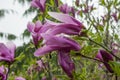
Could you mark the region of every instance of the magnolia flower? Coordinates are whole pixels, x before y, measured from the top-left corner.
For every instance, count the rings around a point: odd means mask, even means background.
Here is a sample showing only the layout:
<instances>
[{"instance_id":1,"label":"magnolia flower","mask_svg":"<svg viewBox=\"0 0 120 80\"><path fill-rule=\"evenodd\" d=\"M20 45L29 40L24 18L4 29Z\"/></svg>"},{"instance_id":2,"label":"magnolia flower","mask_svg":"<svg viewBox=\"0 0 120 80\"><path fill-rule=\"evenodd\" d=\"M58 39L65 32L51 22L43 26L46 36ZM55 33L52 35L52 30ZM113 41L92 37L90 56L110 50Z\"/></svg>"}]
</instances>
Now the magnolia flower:
<instances>
[{"instance_id":1,"label":"magnolia flower","mask_svg":"<svg viewBox=\"0 0 120 80\"><path fill-rule=\"evenodd\" d=\"M32 0L31 5L32 6L38 8L43 12L45 11L45 4L46 0Z\"/></svg>"},{"instance_id":2,"label":"magnolia flower","mask_svg":"<svg viewBox=\"0 0 120 80\"><path fill-rule=\"evenodd\" d=\"M55 23L51 21L47 21L47 24L46 25L48 26L53 25L53 26L48 28L47 26L46 28L46 30L44 29L45 27L43 27L44 31L43 32L40 28L39 36L43 38L43 42L44 42L42 47L38 48L33 55L37 57L42 56L48 53L53 51L57 51L58 53L58 61L60 65L67 75L71 78L73 78L72 72L73 73L75 69L75 66L69 55L70 51L72 50L79 51L80 49L80 45L75 41L69 38L59 35L58 34L64 33L70 35L79 35L82 28L84 27L83 24L74 18L70 16L67 14L57 13L53 12L49 12L49 15L58 20L59 21L63 22L61 23Z\"/></svg>"},{"instance_id":3,"label":"magnolia flower","mask_svg":"<svg viewBox=\"0 0 120 80\"><path fill-rule=\"evenodd\" d=\"M105 67L106 67L109 72L113 73L113 71L108 63L109 61L113 61L113 56L105 51L103 50L99 50L98 55L97 53L96 58L104 62Z\"/></svg>"},{"instance_id":4,"label":"magnolia flower","mask_svg":"<svg viewBox=\"0 0 120 80\"><path fill-rule=\"evenodd\" d=\"M50 28L54 26L52 25L57 25L49 22L46 22L43 26L42 23L40 21L36 21L36 23L35 24L31 22L28 23L27 27L28 31L32 33L33 41L33 42L35 45L36 47L38 44L39 40L43 39L42 38L40 34L45 32Z\"/></svg>"},{"instance_id":5,"label":"magnolia flower","mask_svg":"<svg viewBox=\"0 0 120 80\"><path fill-rule=\"evenodd\" d=\"M37 62L38 66L38 70L40 71L45 68L46 63L45 65L42 60L38 60Z\"/></svg>"},{"instance_id":6,"label":"magnolia flower","mask_svg":"<svg viewBox=\"0 0 120 80\"><path fill-rule=\"evenodd\" d=\"M39 40L41 39L40 34L39 34L42 26L43 26L41 22L39 21L38 20L35 24L31 22L28 23L27 27L28 31L32 33L33 41L33 42L35 45L36 46L37 45Z\"/></svg>"},{"instance_id":7,"label":"magnolia flower","mask_svg":"<svg viewBox=\"0 0 120 80\"><path fill-rule=\"evenodd\" d=\"M59 10L62 12L66 14L70 13L74 14L72 15L75 16L75 12L74 8L69 6L66 4L62 4L61 6L60 4Z\"/></svg>"},{"instance_id":8,"label":"magnolia flower","mask_svg":"<svg viewBox=\"0 0 120 80\"><path fill-rule=\"evenodd\" d=\"M88 13L93 10L93 5L91 6L84 7L86 8L83 10L81 10L85 13Z\"/></svg>"},{"instance_id":9,"label":"magnolia flower","mask_svg":"<svg viewBox=\"0 0 120 80\"><path fill-rule=\"evenodd\" d=\"M21 77L16 77L15 80L27 80L25 78Z\"/></svg>"},{"instance_id":10,"label":"magnolia flower","mask_svg":"<svg viewBox=\"0 0 120 80\"><path fill-rule=\"evenodd\" d=\"M2 80L6 80L6 76L8 71L8 69L3 66L0 66L0 79Z\"/></svg>"},{"instance_id":11,"label":"magnolia flower","mask_svg":"<svg viewBox=\"0 0 120 80\"><path fill-rule=\"evenodd\" d=\"M58 20L59 21L63 22L63 24L58 25L54 28L52 30L50 33L50 34L54 34L55 35L56 34L63 33L71 35L79 35L80 34L82 29L84 28L83 24L74 18L70 16L67 14L58 13L54 12L49 12L49 15Z\"/></svg>"},{"instance_id":12,"label":"magnolia flower","mask_svg":"<svg viewBox=\"0 0 120 80\"><path fill-rule=\"evenodd\" d=\"M69 51L58 51L58 61L60 65L62 68L70 78L73 78L72 72L73 73L75 69L75 67L74 63L71 59L69 53Z\"/></svg>"},{"instance_id":13,"label":"magnolia flower","mask_svg":"<svg viewBox=\"0 0 120 80\"><path fill-rule=\"evenodd\" d=\"M66 51L75 50L80 50L80 47L78 43L71 39L64 37L62 37L54 36L46 34L42 34L42 36L45 41L45 45L44 46L40 48L35 51L34 55L37 57L47 54L47 53L52 51L56 51L59 50L57 51L61 50L65 51L64 50Z\"/></svg>"},{"instance_id":14,"label":"magnolia flower","mask_svg":"<svg viewBox=\"0 0 120 80\"><path fill-rule=\"evenodd\" d=\"M73 78L72 74L75 68L75 66L69 55L70 51L72 50L76 50L76 51L80 50L80 47L78 43L71 39L64 37L58 36L47 34L42 34L42 36L45 41L44 46L35 51L34 55L37 57L47 54L49 52L53 51L57 51L58 53L58 61L60 65L67 75L71 78Z\"/></svg>"},{"instance_id":15,"label":"magnolia flower","mask_svg":"<svg viewBox=\"0 0 120 80\"><path fill-rule=\"evenodd\" d=\"M5 45L2 43L0 43L0 61L5 61L10 62L14 61L14 55L16 47L14 43L10 42Z\"/></svg>"},{"instance_id":16,"label":"magnolia flower","mask_svg":"<svg viewBox=\"0 0 120 80\"><path fill-rule=\"evenodd\" d=\"M111 15L117 23L118 21L117 12L116 12Z\"/></svg>"}]
</instances>

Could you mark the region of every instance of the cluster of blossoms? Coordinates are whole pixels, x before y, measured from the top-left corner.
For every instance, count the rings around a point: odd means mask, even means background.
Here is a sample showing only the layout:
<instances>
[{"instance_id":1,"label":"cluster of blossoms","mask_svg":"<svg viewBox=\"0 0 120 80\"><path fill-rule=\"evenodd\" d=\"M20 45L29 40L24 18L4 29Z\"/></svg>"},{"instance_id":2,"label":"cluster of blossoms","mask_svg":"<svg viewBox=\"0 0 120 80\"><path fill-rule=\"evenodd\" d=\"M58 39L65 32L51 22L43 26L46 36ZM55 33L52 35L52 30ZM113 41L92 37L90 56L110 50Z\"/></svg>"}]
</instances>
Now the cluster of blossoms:
<instances>
[{"instance_id":1,"label":"cluster of blossoms","mask_svg":"<svg viewBox=\"0 0 120 80\"><path fill-rule=\"evenodd\" d=\"M48 20L43 24L42 25L40 21L36 21L36 24L29 22L27 27L29 32L31 32L33 38L33 42L35 45L36 46L38 45L40 40L43 40L43 43L44 45L36 50L34 54L37 57L42 56L53 51L56 51L58 56L58 61L60 65L67 75L71 78L73 78L72 72L73 73L75 69L75 67L74 62L72 60L69 53L70 53L71 50L79 51L81 47L80 46L77 42L72 39L65 36L66 35L78 35L80 34L83 27L84 27L83 24L74 18L68 15L70 14L67 14L72 12L72 13L74 17L74 11L73 7L70 7L66 4L59 6L60 11L64 13L49 12L48 14L52 17L61 22L62 23L56 23ZM32 2L32 6L35 7L39 8L42 11L46 10L45 9L45 7L43 9L43 5L45 6L45 0L41 1L43 0L34 0ZM39 3L37 2L39 1Z\"/></svg>"},{"instance_id":2,"label":"cluster of blossoms","mask_svg":"<svg viewBox=\"0 0 120 80\"><path fill-rule=\"evenodd\" d=\"M30 23L29 21L28 26L28 30L32 33L33 39L34 44L37 45L39 41L39 40L43 39L43 43L44 45L36 50L34 54L37 57L42 56L48 53L53 51L57 51L58 55L58 61L62 68L67 74L68 76L72 78L73 77L72 74L73 70L74 72L75 66L69 54L71 50L79 51L80 50L80 46L77 42L72 39L65 36L66 35L79 35L83 27L82 23L78 21L74 18L70 16L67 14L57 13L53 12L49 12L49 15L62 22L63 23L55 23L51 21L48 20L42 25L40 21L38 21L34 24L35 23ZM37 36L34 36L35 35Z\"/></svg>"},{"instance_id":3,"label":"cluster of blossoms","mask_svg":"<svg viewBox=\"0 0 120 80\"><path fill-rule=\"evenodd\" d=\"M2 80L6 80L6 75L8 71L8 69L3 66L0 66L0 79Z\"/></svg>"},{"instance_id":4,"label":"cluster of blossoms","mask_svg":"<svg viewBox=\"0 0 120 80\"><path fill-rule=\"evenodd\" d=\"M58 62L61 67L68 76L69 77L72 79L74 78L73 74L75 70L75 65L70 55L70 50L79 51L81 48L80 44L74 40L70 37L71 35L76 36L74 35L80 36L83 28L84 28L84 26L81 22L74 18L75 16L75 11L73 7L70 7L66 4L64 4L59 6L59 10L63 13L52 12L48 12L49 15L53 18L59 21L60 22L53 22L49 20L46 19L44 22L39 21L39 20L34 23L33 22L29 22L27 26L28 31L32 34L33 40L33 42L37 50L34 52L34 56L39 57L47 54L53 52L51 51L55 51L57 52ZM8 65L11 65L14 61L15 60L14 57L16 46L11 42L12 43L7 43L7 45L5 45L2 43L0 43L0 61L4 61L8 63ZM102 62L104 62L103 63L109 72L113 73L113 71L110 66L108 62L111 61L113 61L113 56L104 50L99 50L97 55L96 58ZM46 0L32 0L31 5L34 7L38 8L41 12L45 12L45 4ZM3 66L1 66L0 69L0 79L5 80L6 80L8 73L8 69ZM38 60L40 61L37 61L39 68L36 69L39 71L45 68L45 66L42 61L43 60ZM88 11L93 9L93 6L86 6L88 7L84 10L81 10L85 13L86 13L90 12ZM20 77L16 77L15 80L25 80L24 78ZM40 48L39 46L41 40L43 42ZM116 19L116 14L111 15ZM46 77L43 77L42 80L46 80ZM69 13L72 13L72 16L69 15ZM30 72L33 69L29 69ZM57 4L57 1L56 2Z\"/></svg>"},{"instance_id":5,"label":"cluster of blossoms","mask_svg":"<svg viewBox=\"0 0 120 80\"><path fill-rule=\"evenodd\" d=\"M113 56L104 50L99 50L97 56L96 54L96 58L103 62L103 63L109 72L113 73L113 71L110 66L108 62L111 61L113 61ZM101 67L102 67L102 66L101 65Z\"/></svg>"},{"instance_id":6,"label":"cluster of blossoms","mask_svg":"<svg viewBox=\"0 0 120 80\"><path fill-rule=\"evenodd\" d=\"M75 69L75 67L74 62L72 60L69 53L70 53L71 50L79 51L81 47L80 46L77 42L72 39L65 36L66 35L79 35L81 34L81 30L84 28L83 24L74 18L73 18L75 15L75 11L73 7L70 7L66 4L64 4L59 6L59 10L63 13L49 12L48 14L52 17L61 22L62 23L57 23L47 20L43 25L40 21L36 21L36 24L29 22L27 28L28 26L28 31L32 33L33 40L33 44L34 42L35 46L38 46L40 40L43 40L43 46L37 49L34 54L37 57L42 56L53 51L56 51L58 56L58 61L60 65L67 75L71 78L73 78L72 72L73 73ZM113 56L112 58L111 54L110 54L103 50L99 50L97 55L96 58L103 62L106 67L107 68L109 72L113 72L108 63L109 61L113 61ZM37 8L43 12L45 11L45 4L46 0L34 0L31 2L32 6ZM91 10L93 9L93 5L91 6L87 6L87 7L83 12L87 13L89 9ZM70 16L69 13L72 13L73 17Z\"/></svg>"},{"instance_id":7,"label":"cluster of blossoms","mask_svg":"<svg viewBox=\"0 0 120 80\"><path fill-rule=\"evenodd\" d=\"M5 61L9 66L13 63L15 59L14 60L15 51L16 47L14 43L10 42L9 41L6 45L2 43L0 43L0 61ZM0 79L2 80L6 80L8 75L8 68L6 68L6 67L2 65L1 67L0 65ZM16 77L16 79L14 80L26 80L24 78L20 77Z\"/></svg>"}]
</instances>

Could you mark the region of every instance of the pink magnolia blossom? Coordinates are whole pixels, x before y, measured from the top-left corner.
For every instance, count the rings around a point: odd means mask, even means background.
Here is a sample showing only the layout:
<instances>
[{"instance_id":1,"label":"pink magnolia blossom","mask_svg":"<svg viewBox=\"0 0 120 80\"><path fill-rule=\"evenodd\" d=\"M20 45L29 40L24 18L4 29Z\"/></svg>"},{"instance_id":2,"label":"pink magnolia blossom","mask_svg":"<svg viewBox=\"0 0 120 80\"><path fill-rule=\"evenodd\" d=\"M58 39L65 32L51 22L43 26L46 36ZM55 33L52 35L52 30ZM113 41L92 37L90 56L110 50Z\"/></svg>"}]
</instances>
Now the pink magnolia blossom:
<instances>
[{"instance_id":1,"label":"pink magnolia blossom","mask_svg":"<svg viewBox=\"0 0 120 80\"><path fill-rule=\"evenodd\" d=\"M84 7L86 8L83 10L81 10L85 13L88 13L93 10L93 5L91 6Z\"/></svg>"},{"instance_id":2,"label":"pink magnolia blossom","mask_svg":"<svg viewBox=\"0 0 120 80\"><path fill-rule=\"evenodd\" d=\"M81 29L84 28L83 24L74 18L70 16L67 14L57 13L53 12L49 12L49 15L54 18L61 22L62 23L55 23L51 21L47 21L48 26L50 24L54 26L47 28L48 29L43 31L41 29L39 30L43 32L38 33L40 34L39 35L43 40L44 43L42 47L38 48L34 53L34 57L35 56L37 57L42 56L48 53L53 51L57 51L58 53L58 61L60 65L67 75L71 78L73 78L72 72L73 73L75 69L75 66L69 54L71 50L79 51L81 47L80 46L77 42L69 38L60 35L58 34L64 33L68 35L79 35L81 33ZM44 30L44 27L43 28Z\"/></svg>"},{"instance_id":3,"label":"pink magnolia blossom","mask_svg":"<svg viewBox=\"0 0 120 80\"><path fill-rule=\"evenodd\" d=\"M2 80L6 80L6 76L8 71L8 69L3 66L0 66L0 79Z\"/></svg>"},{"instance_id":4,"label":"pink magnolia blossom","mask_svg":"<svg viewBox=\"0 0 120 80\"><path fill-rule=\"evenodd\" d=\"M109 61L113 61L113 56L109 53L103 50L99 50L98 55L97 53L96 58L104 62L105 67L106 67L109 72L113 73L113 71L108 63Z\"/></svg>"},{"instance_id":5,"label":"pink magnolia blossom","mask_svg":"<svg viewBox=\"0 0 120 80\"><path fill-rule=\"evenodd\" d=\"M116 12L111 15L117 23L118 21L117 12Z\"/></svg>"},{"instance_id":6,"label":"pink magnolia blossom","mask_svg":"<svg viewBox=\"0 0 120 80\"><path fill-rule=\"evenodd\" d=\"M54 28L52 30L50 34L55 34L53 35L63 33L70 35L77 35L81 34L81 31L84 27L84 25L80 22L74 18L70 16L67 14L58 13L54 12L49 12L49 15L54 18L57 19L57 20L62 22L62 24L58 25Z\"/></svg>"},{"instance_id":7,"label":"pink magnolia blossom","mask_svg":"<svg viewBox=\"0 0 120 80\"><path fill-rule=\"evenodd\" d=\"M38 8L43 12L45 11L45 4L46 0L32 0L31 5L32 6Z\"/></svg>"},{"instance_id":8,"label":"pink magnolia blossom","mask_svg":"<svg viewBox=\"0 0 120 80\"><path fill-rule=\"evenodd\" d=\"M41 27L43 26L41 22L39 21L38 20L35 24L31 22L28 23L27 27L28 31L32 33L33 41L33 42L37 47L38 42L41 38L39 32L40 34Z\"/></svg>"},{"instance_id":9,"label":"pink magnolia blossom","mask_svg":"<svg viewBox=\"0 0 120 80\"><path fill-rule=\"evenodd\" d=\"M41 40L42 39L41 34L42 33L46 32L49 28L53 27L53 25L57 25L50 22L49 21L44 24L43 25L40 21L36 21L36 23L29 22L27 26L28 31L31 32L33 38L33 42L35 45L36 47L38 44L39 40Z\"/></svg>"},{"instance_id":10,"label":"pink magnolia blossom","mask_svg":"<svg viewBox=\"0 0 120 80\"><path fill-rule=\"evenodd\" d=\"M38 67L37 66L38 71L40 71L44 69L45 69L46 65L46 63L43 63L42 59L37 61Z\"/></svg>"},{"instance_id":11,"label":"pink magnolia blossom","mask_svg":"<svg viewBox=\"0 0 120 80\"><path fill-rule=\"evenodd\" d=\"M0 61L5 61L10 62L14 61L14 56L16 47L14 43L10 42L9 41L6 45L2 43L0 43Z\"/></svg>"},{"instance_id":12,"label":"pink magnolia blossom","mask_svg":"<svg viewBox=\"0 0 120 80\"><path fill-rule=\"evenodd\" d=\"M36 50L34 54L36 57L42 56L48 53L48 52L60 50L70 51L71 50L80 50L80 47L78 43L71 39L64 37L59 37L46 34L42 34L43 38L45 41L45 45L42 47Z\"/></svg>"},{"instance_id":13,"label":"pink magnolia blossom","mask_svg":"<svg viewBox=\"0 0 120 80\"><path fill-rule=\"evenodd\" d=\"M74 8L69 6L66 4L62 4L61 6L60 4L59 10L64 13L66 14L71 13L72 13L73 16L75 16L75 12Z\"/></svg>"},{"instance_id":14,"label":"pink magnolia blossom","mask_svg":"<svg viewBox=\"0 0 120 80\"><path fill-rule=\"evenodd\" d=\"M58 53L58 61L60 65L67 75L71 78L73 78L72 72L73 73L75 69L75 66L69 55L70 51L73 50L77 51L80 50L80 45L78 43L71 39L64 37L57 36L48 34L42 34L42 36L45 41L44 46L35 51L34 55L37 57L42 56L52 51L57 51Z\"/></svg>"},{"instance_id":15,"label":"pink magnolia blossom","mask_svg":"<svg viewBox=\"0 0 120 80\"><path fill-rule=\"evenodd\" d=\"M69 53L69 51L58 51L58 61L60 65L67 75L71 78L73 78L73 75L72 75L75 69L75 67L74 63L71 59Z\"/></svg>"}]
</instances>

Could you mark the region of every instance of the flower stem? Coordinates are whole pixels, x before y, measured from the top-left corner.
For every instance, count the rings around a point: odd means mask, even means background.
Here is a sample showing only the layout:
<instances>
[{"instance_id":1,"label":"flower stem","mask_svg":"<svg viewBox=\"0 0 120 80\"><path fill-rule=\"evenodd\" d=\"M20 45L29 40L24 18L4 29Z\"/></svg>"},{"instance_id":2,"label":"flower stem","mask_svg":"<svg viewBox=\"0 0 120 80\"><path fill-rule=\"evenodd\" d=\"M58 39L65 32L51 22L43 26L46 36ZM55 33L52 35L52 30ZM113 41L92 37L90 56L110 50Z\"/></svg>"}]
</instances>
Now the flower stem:
<instances>
[{"instance_id":1,"label":"flower stem","mask_svg":"<svg viewBox=\"0 0 120 80\"><path fill-rule=\"evenodd\" d=\"M118 78L119 77L115 76L115 80L118 80Z\"/></svg>"},{"instance_id":2,"label":"flower stem","mask_svg":"<svg viewBox=\"0 0 120 80\"><path fill-rule=\"evenodd\" d=\"M89 59L100 62L104 63L104 62L97 59L93 58L80 54L78 54L79 56ZM76 54L77 54L77 53L76 52Z\"/></svg>"}]
</instances>

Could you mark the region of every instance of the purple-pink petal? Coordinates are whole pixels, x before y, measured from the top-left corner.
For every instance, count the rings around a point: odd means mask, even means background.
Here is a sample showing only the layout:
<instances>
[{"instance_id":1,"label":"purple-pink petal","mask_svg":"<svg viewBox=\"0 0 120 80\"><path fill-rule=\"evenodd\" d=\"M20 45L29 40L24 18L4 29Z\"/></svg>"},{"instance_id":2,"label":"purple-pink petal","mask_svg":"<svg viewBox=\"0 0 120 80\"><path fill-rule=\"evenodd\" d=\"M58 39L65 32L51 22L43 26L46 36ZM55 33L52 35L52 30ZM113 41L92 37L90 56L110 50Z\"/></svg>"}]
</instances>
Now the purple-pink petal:
<instances>
[{"instance_id":1,"label":"purple-pink petal","mask_svg":"<svg viewBox=\"0 0 120 80\"><path fill-rule=\"evenodd\" d=\"M104 62L104 64L109 72L113 73L113 71L108 63L109 61L113 61L113 56L109 53L103 50L99 50L99 51L96 57L97 58L102 61Z\"/></svg>"},{"instance_id":2,"label":"purple-pink petal","mask_svg":"<svg viewBox=\"0 0 120 80\"><path fill-rule=\"evenodd\" d=\"M35 0L34 0L31 2L31 6L34 7L38 8L39 7L36 3Z\"/></svg>"},{"instance_id":3,"label":"purple-pink petal","mask_svg":"<svg viewBox=\"0 0 120 80\"><path fill-rule=\"evenodd\" d=\"M80 50L80 47L78 43L71 39L64 37L59 37L46 34L42 34L42 35L45 40L45 44L47 44L35 51L34 55L38 57L39 56L41 56L49 52L59 50L68 50L66 51L75 50Z\"/></svg>"},{"instance_id":4,"label":"purple-pink petal","mask_svg":"<svg viewBox=\"0 0 120 80\"><path fill-rule=\"evenodd\" d=\"M11 54L10 54L12 58L14 58L14 54L16 49L16 45L12 42L8 42L6 45L9 50Z\"/></svg>"},{"instance_id":5,"label":"purple-pink petal","mask_svg":"<svg viewBox=\"0 0 120 80\"><path fill-rule=\"evenodd\" d=\"M70 24L81 26L83 26L81 22L80 22L74 18L70 16L67 14L58 13L54 12L48 12L49 15L54 18L60 21L65 23Z\"/></svg>"},{"instance_id":6,"label":"purple-pink petal","mask_svg":"<svg viewBox=\"0 0 120 80\"><path fill-rule=\"evenodd\" d=\"M56 49L53 48L53 46L46 46L46 45L38 49L34 52L34 56L39 57L39 56L43 56L43 55L47 54L47 53L52 51Z\"/></svg>"},{"instance_id":7,"label":"purple-pink petal","mask_svg":"<svg viewBox=\"0 0 120 80\"><path fill-rule=\"evenodd\" d=\"M80 50L80 47L78 43L73 40L66 37L64 37L58 36L60 37L56 36L55 36L47 34L42 34L42 36L45 40L46 41L45 44L48 45L54 45L58 46L62 48L63 46L63 48L67 48L67 47L74 50Z\"/></svg>"},{"instance_id":8,"label":"purple-pink petal","mask_svg":"<svg viewBox=\"0 0 120 80\"><path fill-rule=\"evenodd\" d=\"M68 13L71 12L71 7L70 7L66 4L62 4L62 6L61 4L59 8L60 10L60 11L64 13Z\"/></svg>"},{"instance_id":9,"label":"purple-pink petal","mask_svg":"<svg viewBox=\"0 0 120 80\"><path fill-rule=\"evenodd\" d=\"M44 11L45 5L46 0L40 0L41 5Z\"/></svg>"},{"instance_id":10,"label":"purple-pink petal","mask_svg":"<svg viewBox=\"0 0 120 80\"><path fill-rule=\"evenodd\" d=\"M61 24L56 26L52 29L51 29L49 34L54 35L64 33L70 35L78 35L80 32L82 28L83 27L73 25L71 24Z\"/></svg>"},{"instance_id":11,"label":"purple-pink petal","mask_svg":"<svg viewBox=\"0 0 120 80\"><path fill-rule=\"evenodd\" d=\"M4 61L11 62L14 60L14 55L16 47L12 42L10 42L6 45L5 45L2 43L0 43L0 61Z\"/></svg>"},{"instance_id":12,"label":"purple-pink petal","mask_svg":"<svg viewBox=\"0 0 120 80\"><path fill-rule=\"evenodd\" d=\"M6 75L8 71L7 67L6 69L3 65L1 66L0 67L0 79L2 80L6 80Z\"/></svg>"},{"instance_id":13,"label":"purple-pink petal","mask_svg":"<svg viewBox=\"0 0 120 80\"><path fill-rule=\"evenodd\" d=\"M31 6L37 8L39 8L43 13L45 9L45 4L46 0L32 0L31 2Z\"/></svg>"},{"instance_id":14,"label":"purple-pink petal","mask_svg":"<svg viewBox=\"0 0 120 80\"><path fill-rule=\"evenodd\" d=\"M27 27L27 28L29 32L33 32L33 31L35 24L31 22L28 22Z\"/></svg>"},{"instance_id":15,"label":"purple-pink petal","mask_svg":"<svg viewBox=\"0 0 120 80\"><path fill-rule=\"evenodd\" d=\"M69 52L63 51L58 51L58 61L60 65L67 75L71 78L73 78L72 72L73 73L75 69L75 67L74 62L72 61L70 57Z\"/></svg>"},{"instance_id":16,"label":"purple-pink petal","mask_svg":"<svg viewBox=\"0 0 120 80\"><path fill-rule=\"evenodd\" d=\"M40 21L36 21L35 25L34 32L39 32L41 27L42 27L42 23Z\"/></svg>"},{"instance_id":17,"label":"purple-pink petal","mask_svg":"<svg viewBox=\"0 0 120 80\"><path fill-rule=\"evenodd\" d=\"M66 14L71 13L72 13L73 17L75 17L75 12L74 8L69 6L66 4L62 4L61 6L60 4L59 10L64 13Z\"/></svg>"},{"instance_id":18,"label":"purple-pink petal","mask_svg":"<svg viewBox=\"0 0 120 80\"><path fill-rule=\"evenodd\" d=\"M40 68L44 68L44 65L42 60L38 60L37 63Z\"/></svg>"}]
</instances>

